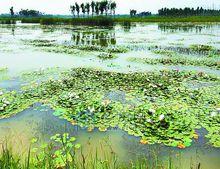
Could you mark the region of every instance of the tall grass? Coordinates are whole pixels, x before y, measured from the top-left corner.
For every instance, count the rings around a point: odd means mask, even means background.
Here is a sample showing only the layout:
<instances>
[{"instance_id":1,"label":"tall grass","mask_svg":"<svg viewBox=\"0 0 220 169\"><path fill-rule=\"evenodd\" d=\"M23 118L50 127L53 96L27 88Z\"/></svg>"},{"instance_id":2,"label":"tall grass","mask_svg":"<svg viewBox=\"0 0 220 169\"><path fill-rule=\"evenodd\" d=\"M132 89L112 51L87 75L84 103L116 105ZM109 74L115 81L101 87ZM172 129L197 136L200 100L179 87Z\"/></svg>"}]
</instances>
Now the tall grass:
<instances>
[{"instance_id":1,"label":"tall grass","mask_svg":"<svg viewBox=\"0 0 220 169\"><path fill-rule=\"evenodd\" d=\"M220 17L218 16L199 16L179 17L162 17L158 16L140 17L114 17L116 18L102 16L96 17L76 18L66 18L50 17L44 16L46 17L41 17L17 18L0 18L0 24L14 24L17 20L21 20L22 23L39 23L45 25L59 24L80 25L102 26L111 26L115 23L120 23L139 22L220 22Z\"/></svg>"},{"instance_id":2,"label":"tall grass","mask_svg":"<svg viewBox=\"0 0 220 169\"><path fill-rule=\"evenodd\" d=\"M40 19L40 23L44 25L55 24L62 24L79 25L88 25L97 26L95 25L102 26L112 26L114 22L113 23L113 19L109 17L90 17L88 18L44 18Z\"/></svg>"},{"instance_id":3,"label":"tall grass","mask_svg":"<svg viewBox=\"0 0 220 169\"><path fill-rule=\"evenodd\" d=\"M122 162L109 144L105 142L101 144L99 152L96 147L96 149L87 147L85 154L83 147L79 148L80 147L76 148L76 144L73 143L74 140L73 137L55 137L56 143L52 142L48 144L42 145L35 149L33 143L26 153L20 156L13 153L12 149L5 143L2 147L0 154L0 168L3 169L59 169L109 169L174 169L183 168L183 166L174 164L174 160L172 156L168 152L167 155L168 157L166 161L159 159L158 151L150 151L151 155L147 158L137 158L128 162ZM189 165L191 169L199 169L201 166L201 164L196 162ZM181 158L176 160L182 160ZM95 153L91 151L95 151Z\"/></svg>"},{"instance_id":4,"label":"tall grass","mask_svg":"<svg viewBox=\"0 0 220 169\"><path fill-rule=\"evenodd\" d=\"M127 17L119 17L114 19L114 22L220 22L220 16L198 16L180 17L168 17L154 16L150 16L148 17L131 17L133 18Z\"/></svg>"},{"instance_id":5,"label":"tall grass","mask_svg":"<svg viewBox=\"0 0 220 169\"><path fill-rule=\"evenodd\" d=\"M0 18L0 24L15 24L16 23L16 19L14 18Z\"/></svg>"}]
</instances>

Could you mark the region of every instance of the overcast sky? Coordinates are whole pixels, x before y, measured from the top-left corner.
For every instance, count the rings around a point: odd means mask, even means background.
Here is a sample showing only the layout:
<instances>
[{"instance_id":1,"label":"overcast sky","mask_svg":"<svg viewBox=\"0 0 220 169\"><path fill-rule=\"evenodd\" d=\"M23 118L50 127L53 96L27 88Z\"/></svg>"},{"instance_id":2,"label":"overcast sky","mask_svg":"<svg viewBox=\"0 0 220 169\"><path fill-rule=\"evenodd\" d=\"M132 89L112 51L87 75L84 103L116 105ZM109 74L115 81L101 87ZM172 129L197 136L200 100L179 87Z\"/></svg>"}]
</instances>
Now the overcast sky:
<instances>
[{"instance_id":1,"label":"overcast sky","mask_svg":"<svg viewBox=\"0 0 220 169\"><path fill-rule=\"evenodd\" d=\"M150 12L156 13L158 9L162 8L163 7L194 7L201 6L207 8L213 8L213 4L216 8L220 9L220 0L115 0L117 4L117 9L116 13L121 14L126 14L128 13L130 9L135 9L139 12L144 11L152 11ZM70 14L69 10L69 6L75 2L79 2L80 3L85 2L89 2L92 0L38 0L0 0L0 13L9 13L9 8L14 5L15 12L16 12L22 8L25 9L33 9L50 14Z\"/></svg>"}]
</instances>

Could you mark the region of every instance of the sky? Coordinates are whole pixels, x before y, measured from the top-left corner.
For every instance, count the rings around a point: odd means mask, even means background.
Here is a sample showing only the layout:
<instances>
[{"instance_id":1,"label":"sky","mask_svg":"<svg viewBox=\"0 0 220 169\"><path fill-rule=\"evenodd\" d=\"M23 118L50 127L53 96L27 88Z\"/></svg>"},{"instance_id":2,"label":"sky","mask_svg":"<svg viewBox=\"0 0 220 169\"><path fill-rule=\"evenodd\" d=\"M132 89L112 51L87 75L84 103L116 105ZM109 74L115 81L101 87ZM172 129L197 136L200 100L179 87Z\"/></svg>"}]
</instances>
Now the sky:
<instances>
[{"instance_id":1,"label":"sky","mask_svg":"<svg viewBox=\"0 0 220 169\"><path fill-rule=\"evenodd\" d=\"M213 8L213 6L216 8L220 9L220 0L115 0L117 4L117 8L116 13L119 14L128 14L130 10L131 9L135 9L139 12L146 11L150 11L154 13L157 13L158 9L159 9L163 7L170 7L168 8L175 7L179 8L182 7L194 7L201 6L205 8ZM81 3L84 2L91 2L91 0L0 0L0 13L9 13L9 8L14 5L14 9L16 13L17 12L21 9L34 9L49 14L70 14L69 6L75 2Z\"/></svg>"}]
</instances>

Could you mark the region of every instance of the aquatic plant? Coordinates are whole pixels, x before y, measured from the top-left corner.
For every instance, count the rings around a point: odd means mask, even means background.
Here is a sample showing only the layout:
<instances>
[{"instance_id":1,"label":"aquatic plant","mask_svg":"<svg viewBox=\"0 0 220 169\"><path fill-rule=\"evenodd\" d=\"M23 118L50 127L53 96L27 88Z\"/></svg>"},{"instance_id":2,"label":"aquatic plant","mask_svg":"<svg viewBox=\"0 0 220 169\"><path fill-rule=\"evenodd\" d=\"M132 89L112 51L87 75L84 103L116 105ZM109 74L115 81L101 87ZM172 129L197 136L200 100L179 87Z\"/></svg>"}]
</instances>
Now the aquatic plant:
<instances>
[{"instance_id":1,"label":"aquatic plant","mask_svg":"<svg viewBox=\"0 0 220 169\"><path fill-rule=\"evenodd\" d=\"M220 56L220 50L208 45L194 44L188 47L172 46L152 46L148 47L148 49L157 54L159 54L171 57L183 54L188 55L194 55L198 57L201 56L209 56L214 54L215 55ZM182 57L184 57L183 55Z\"/></svg>"},{"instance_id":2,"label":"aquatic plant","mask_svg":"<svg viewBox=\"0 0 220 169\"><path fill-rule=\"evenodd\" d=\"M66 72L62 79L58 80L50 80L33 87L27 88L23 91L23 98L34 98L50 105L56 110L54 114L66 119L73 124L83 127L87 127L89 131L97 127L101 131L105 131L110 127L119 127L132 135L139 136L149 144L158 143L162 143L167 145L185 147L189 146L193 137L194 130L203 118L215 104L217 102L207 102L204 98L209 97L203 92L185 87L185 83L194 80L219 82L219 78L202 73L198 74L190 72L168 71L129 74L115 73L101 71L97 71L89 69L75 69ZM129 101L138 97L141 101L140 103L124 102L110 100L104 98L105 93L110 91L120 90L125 91L130 97Z\"/></svg>"},{"instance_id":3,"label":"aquatic plant","mask_svg":"<svg viewBox=\"0 0 220 169\"><path fill-rule=\"evenodd\" d=\"M98 16L100 17L84 18L41 18L40 20L40 24L44 25L61 24L78 25L85 25L102 26L113 26L114 23L112 18L108 17Z\"/></svg>"},{"instance_id":4,"label":"aquatic plant","mask_svg":"<svg viewBox=\"0 0 220 169\"><path fill-rule=\"evenodd\" d=\"M0 73L4 73L8 71L8 68L6 67L1 68L0 66Z\"/></svg>"},{"instance_id":5,"label":"aquatic plant","mask_svg":"<svg viewBox=\"0 0 220 169\"><path fill-rule=\"evenodd\" d=\"M130 160L126 163L120 160L118 156L115 152L108 140L100 140L100 147L102 153L96 151L92 153L88 144L86 148L88 148L86 152L83 151L84 146L83 148L80 144L76 143L76 138L71 136L67 132L62 134L57 134L51 137L49 143L39 144L37 139L33 138L30 142L30 148L26 152L17 154L10 149L10 145L6 143L2 145L2 148L0 154L0 165L2 169L14 168L17 169L24 169L31 168L35 169L50 168L54 168L85 169L85 168L90 169L96 168L105 169L118 169L141 168L155 168L162 167L165 169L172 169L182 167L182 164L174 163L173 155L170 152L169 158L164 160L159 157L159 152L153 149L148 151L150 156L140 158L140 157ZM201 164L193 160L190 165L191 167L196 166L196 167L201 166ZM179 154L175 154L175 160L181 160L181 156Z\"/></svg>"},{"instance_id":6,"label":"aquatic plant","mask_svg":"<svg viewBox=\"0 0 220 169\"><path fill-rule=\"evenodd\" d=\"M127 59L132 62L136 62L150 64L156 65L155 64L172 65L186 65L201 66L205 66L217 69L220 69L220 62L217 60L209 58L198 58L198 59L175 56L171 56L173 57L159 58L154 59L152 58L138 58L132 57Z\"/></svg>"},{"instance_id":7,"label":"aquatic plant","mask_svg":"<svg viewBox=\"0 0 220 169\"><path fill-rule=\"evenodd\" d=\"M129 50L125 47L121 46L112 46L104 47L96 45L68 45L55 43L55 41L43 40L31 40L29 41L23 41L28 45L32 45L36 47L40 47L40 49L50 52L60 53L75 54L79 52L79 51L76 50L89 51L97 51L111 53L124 53L128 51Z\"/></svg>"},{"instance_id":8,"label":"aquatic plant","mask_svg":"<svg viewBox=\"0 0 220 169\"><path fill-rule=\"evenodd\" d=\"M110 53L102 53L97 56L97 57L103 60L111 59L115 59L116 57L114 54Z\"/></svg>"},{"instance_id":9,"label":"aquatic plant","mask_svg":"<svg viewBox=\"0 0 220 169\"><path fill-rule=\"evenodd\" d=\"M211 46L206 45L202 45L198 44L199 45L193 44L195 45L191 45L190 48L194 51L204 52L213 50L215 49Z\"/></svg>"},{"instance_id":10,"label":"aquatic plant","mask_svg":"<svg viewBox=\"0 0 220 169\"><path fill-rule=\"evenodd\" d=\"M23 88L22 93L13 93L3 94L2 98L4 97L9 99L11 105L6 105L1 113L1 117L10 116L11 113L20 111L27 106L34 102L41 102L49 105L55 110L54 115L58 116L67 120L74 125L85 127L90 131L97 127L101 131L105 131L111 127L118 127L132 135L139 136L142 140L141 142L147 144L162 143L166 145L179 147L182 148L190 146L196 129L199 125L205 127L204 119L215 106L216 108L219 98L219 94L214 94L217 90L207 86L195 90L186 86L186 83L190 83L194 81L211 82L216 83L215 88L219 89L220 78L202 73L198 73L174 70L172 71L167 71L123 74L83 68L78 68L63 73L60 79L50 79L38 84L32 84ZM126 96L125 100L113 100L104 96L108 93L117 91L119 90L125 92ZM210 91L209 93L202 91L204 90ZM138 98L139 102L134 101Z\"/></svg>"}]
</instances>

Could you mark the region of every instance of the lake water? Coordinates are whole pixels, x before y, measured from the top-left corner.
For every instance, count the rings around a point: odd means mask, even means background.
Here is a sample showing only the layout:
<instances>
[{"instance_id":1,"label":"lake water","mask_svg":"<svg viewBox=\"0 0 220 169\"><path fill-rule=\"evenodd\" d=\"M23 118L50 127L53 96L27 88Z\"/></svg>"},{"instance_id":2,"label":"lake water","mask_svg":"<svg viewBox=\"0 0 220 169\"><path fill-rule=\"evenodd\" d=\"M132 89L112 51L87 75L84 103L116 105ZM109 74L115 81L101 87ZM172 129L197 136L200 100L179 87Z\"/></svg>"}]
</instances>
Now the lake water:
<instances>
[{"instance_id":1,"label":"lake water","mask_svg":"<svg viewBox=\"0 0 220 169\"><path fill-rule=\"evenodd\" d=\"M112 28L103 28L80 26L73 27L69 26L43 26L32 24L4 25L0 25L0 67L8 67L7 80L0 80L0 88L19 91L21 87L29 82L19 79L20 75L24 72L56 67L64 69L79 67L90 67L110 71L122 72L126 73L133 72L156 71L164 69L168 69L191 70L220 76L220 70L201 66L188 66L172 65L168 66L162 65L153 65L130 62L126 59L130 57L151 58L160 58L161 56L152 52L148 48L152 46L159 46L174 47L178 46L186 48L193 44L207 44L217 49L220 49L220 24L179 24L137 23L125 26L117 25ZM83 145L83 151L88 152L94 152L96 148L101 155L103 144L107 152L110 152L109 146L115 151L121 161L127 162L138 157L150 157L151 152L157 152L159 159L167 160L169 153L172 158L175 165L180 165L184 168L190 168L192 160L197 166L200 162L203 169L220 169L220 149L214 148L207 144L207 140L204 135L206 131L202 129L197 132L200 134L199 140L195 141L191 147L182 150L161 145L143 145L139 144L139 138L130 136L125 132L118 129L111 129L106 132L100 132L96 130L90 133L85 129L75 126L62 119L55 117L52 109L38 103L32 107L10 118L0 120L0 141L7 140L12 143L14 151L19 152L25 152L28 148L30 140L34 137L38 138L40 143L48 141L50 137L57 133L62 133L67 132L76 137L78 142ZM74 54L49 52L40 49L24 43L25 40L49 40L53 41L57 44L82 45L95 45L103 47L112 46L124 46L130 48L130 52L118 54L116 59L102 61L96 57L99 52L95 51L78 51ZM0 72L0 77L6 75Z\"/></svg>"}]
</instances>

